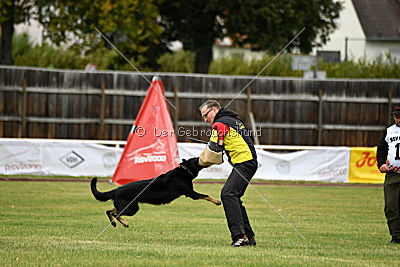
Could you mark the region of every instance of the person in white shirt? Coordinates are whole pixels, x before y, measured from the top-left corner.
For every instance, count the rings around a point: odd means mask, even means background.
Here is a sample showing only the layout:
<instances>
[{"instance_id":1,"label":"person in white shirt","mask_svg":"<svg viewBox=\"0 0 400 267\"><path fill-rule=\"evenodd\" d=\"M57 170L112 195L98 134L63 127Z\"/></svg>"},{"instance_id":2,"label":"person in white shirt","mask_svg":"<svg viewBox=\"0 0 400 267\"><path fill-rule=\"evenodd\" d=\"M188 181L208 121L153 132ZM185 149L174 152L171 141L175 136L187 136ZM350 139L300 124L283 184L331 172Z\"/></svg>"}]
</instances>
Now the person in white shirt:
<instances>
[{"instance_id":1,"label":"person in white shirt","mask_svg":"<svg viewBox=\"0 0 400 267\"><path fill-rule=\"evenodd\" d=\"M395 123L386 129L384 137L381 140L377 148L377 161L378 167L381 173L386 173L385 178L384 187L385 209L384 209L390 234L392 237L391 243L400 243L400 104L395 104L392 114Z\"/></svg>"}]
</instances>

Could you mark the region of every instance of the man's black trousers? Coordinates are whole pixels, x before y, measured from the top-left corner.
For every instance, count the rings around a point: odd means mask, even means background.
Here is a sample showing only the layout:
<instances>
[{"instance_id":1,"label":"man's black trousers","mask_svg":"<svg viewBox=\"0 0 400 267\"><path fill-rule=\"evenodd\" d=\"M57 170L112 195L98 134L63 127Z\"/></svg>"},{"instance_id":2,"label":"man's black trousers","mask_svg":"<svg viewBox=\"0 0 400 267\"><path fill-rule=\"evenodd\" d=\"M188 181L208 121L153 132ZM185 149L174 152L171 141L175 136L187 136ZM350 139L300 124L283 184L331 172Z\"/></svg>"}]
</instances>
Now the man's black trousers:
<instances>
[{"instance_id":1,"label":"man's black trousers","mask_svg":"<svg viewBox=\"0 0 400 267\"><path fill-rule=\"evenodd\" d=\"M400 182L398 182L400 174L394 173L395 172L390 172L386 174L384 186L385 208L385 216L386 216L390 234L393 236L394 235L400 238Z\"/></svg>"},{"instance_id":2,"label":"man's black trousers","mask_svg":"<svg viewBox=\"0 0 400 267\"><path fill-rule=\"evenodd\" d=\"M235 164L233 169L225 184L222 189L221 194L221 198L227 220L228 226L230 230L232 238L233 238L239 235L246 234L246 236L251 237L255 235L250 225L246 210L242 203L240 199L244 194L249 182L254 175L257 169L257 161L251 160L239 164Z\"/></svg>"}]
</instances>

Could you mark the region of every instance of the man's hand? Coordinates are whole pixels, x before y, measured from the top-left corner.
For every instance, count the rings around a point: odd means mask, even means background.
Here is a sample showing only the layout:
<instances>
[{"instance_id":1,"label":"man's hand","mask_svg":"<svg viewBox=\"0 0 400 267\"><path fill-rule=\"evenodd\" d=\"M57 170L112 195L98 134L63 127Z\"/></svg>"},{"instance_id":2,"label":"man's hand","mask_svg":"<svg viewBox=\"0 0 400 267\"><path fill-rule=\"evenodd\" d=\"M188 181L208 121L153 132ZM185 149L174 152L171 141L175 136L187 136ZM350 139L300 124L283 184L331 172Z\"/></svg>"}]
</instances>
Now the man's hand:
<instances>
[{"instance_id":1,"label":"man's hand","mask_svg":"<svg viewBox=\"0 0 400 267\"><path fill-rule=\"evenodd\" d=\"M385 173L389 172L390 169L389 168L388 164L383 164L379 169L381 173Z\"/></svg>"}]
</instances>

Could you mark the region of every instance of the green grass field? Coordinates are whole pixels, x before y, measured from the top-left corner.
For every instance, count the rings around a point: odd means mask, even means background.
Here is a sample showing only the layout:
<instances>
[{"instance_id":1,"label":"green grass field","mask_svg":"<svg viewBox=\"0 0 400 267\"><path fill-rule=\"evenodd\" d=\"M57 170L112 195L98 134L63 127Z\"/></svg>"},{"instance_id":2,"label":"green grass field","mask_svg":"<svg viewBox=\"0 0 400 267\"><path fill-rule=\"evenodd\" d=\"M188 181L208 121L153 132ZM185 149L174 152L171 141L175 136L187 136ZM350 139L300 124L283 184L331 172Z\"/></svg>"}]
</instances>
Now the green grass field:
<instances>
[{"instance_id":1,"label":"green grass field","mask_svg":"<svg viewBox=\"0 0 400 267\"><path fill-rule=\"evenodd\" d=\"M400 264L400 245L389 244L390 239L383 211L383 188L315 186L261 185L256 187L307 239L303 240L250 186L243 199L256 235L257 247L230 248L230 237L222 208L202 200L196 201L182 197L165 206L141 205L138 213L133 217L126 217L131 226L127 229L118 224L117 228L109 227L95 240L96 236L109 224L104 211L112 206L111 202L104 203L95 200L90 192L89 183L39 182L0 182L0 266L27 265L68 266L72 265L115 266L266 266L298 265L335 266L339 265L356 266L387 265L396 266ZM195 184L196 191L208 194L219 199L220 184ZM108 184L99 183L99 190L108 190L114 187Z\"/></svg>"}]
</instances>

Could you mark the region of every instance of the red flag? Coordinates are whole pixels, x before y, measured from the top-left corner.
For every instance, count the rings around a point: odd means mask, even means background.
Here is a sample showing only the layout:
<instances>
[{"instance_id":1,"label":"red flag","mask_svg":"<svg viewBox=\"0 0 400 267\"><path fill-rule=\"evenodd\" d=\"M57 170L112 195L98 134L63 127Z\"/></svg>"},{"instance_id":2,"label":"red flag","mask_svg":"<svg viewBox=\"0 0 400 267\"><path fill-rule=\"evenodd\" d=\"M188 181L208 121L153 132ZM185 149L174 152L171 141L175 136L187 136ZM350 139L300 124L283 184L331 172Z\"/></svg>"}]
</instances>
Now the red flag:
<instances>
[{"instance_id":1,"label":"red flag","mask_svg":"<svg viewBox=\"0 0 400 267\"><path fill-rule=\"evenodd\" d=\"M137 116L136 120L128 137L127 142L120 160L112 179L116 185L122 185L130 182L154 178L178 166L179 166L179 157L176 138L167 103L162 82L155 76Z\"/></svg>"}]
</instances>

